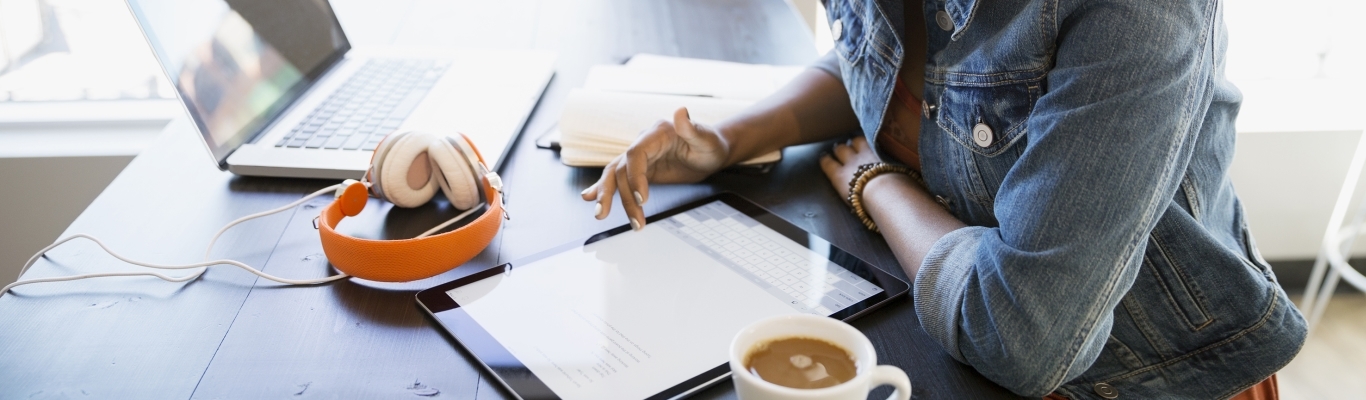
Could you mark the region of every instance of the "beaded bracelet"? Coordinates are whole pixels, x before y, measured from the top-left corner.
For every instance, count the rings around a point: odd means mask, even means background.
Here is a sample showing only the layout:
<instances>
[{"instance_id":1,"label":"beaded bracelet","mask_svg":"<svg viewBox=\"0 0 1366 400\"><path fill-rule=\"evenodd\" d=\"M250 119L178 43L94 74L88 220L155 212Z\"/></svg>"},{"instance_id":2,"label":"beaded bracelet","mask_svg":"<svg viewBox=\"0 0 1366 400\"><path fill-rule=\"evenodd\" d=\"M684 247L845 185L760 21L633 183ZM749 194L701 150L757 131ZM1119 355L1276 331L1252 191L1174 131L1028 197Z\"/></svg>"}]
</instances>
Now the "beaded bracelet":
<instances>
[{"instance_id":1,"label":"beaded bracelet","mask_svg":"<svg viewBox=\"0 0 1366 400\"><path fill-rule=\"evenodd\" d=\"M881 162L877 162L860 165L849 184L849 191L847 200L853 212L868 229L874 232L880 232L876 225L863 206L862 193L868 181L881 174L891 172L905 174L909 176L917 182L923 185L923 179L919 173L907 167Z\"/></svg>"}]
</instances>

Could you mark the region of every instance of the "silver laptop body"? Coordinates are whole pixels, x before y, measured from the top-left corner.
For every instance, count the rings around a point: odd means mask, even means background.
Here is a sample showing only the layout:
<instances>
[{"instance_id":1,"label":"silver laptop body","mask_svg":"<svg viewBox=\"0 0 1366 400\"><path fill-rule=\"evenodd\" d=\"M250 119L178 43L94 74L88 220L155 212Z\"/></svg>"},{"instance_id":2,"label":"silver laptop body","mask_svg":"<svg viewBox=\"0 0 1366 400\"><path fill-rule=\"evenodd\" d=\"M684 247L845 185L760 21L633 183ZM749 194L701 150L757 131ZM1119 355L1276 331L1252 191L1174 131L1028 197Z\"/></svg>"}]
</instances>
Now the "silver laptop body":
<instances>
[{"instance_id":1,"label":"silver laptop body","mask_svg":"<svg viewBox=\"0 0 1366 400\"><path fill-rule=\"evenodd\" d=\"M554 54L538 51L465 50L442 48L351 48L328 2L317 0L127 0L134 16L219 168L241 175L359 180L368 168L373 148L391 131L419 130L446 134L463 133L473 141L491 168L498 169L553 74Z\"/></svg>"}]
</instances>

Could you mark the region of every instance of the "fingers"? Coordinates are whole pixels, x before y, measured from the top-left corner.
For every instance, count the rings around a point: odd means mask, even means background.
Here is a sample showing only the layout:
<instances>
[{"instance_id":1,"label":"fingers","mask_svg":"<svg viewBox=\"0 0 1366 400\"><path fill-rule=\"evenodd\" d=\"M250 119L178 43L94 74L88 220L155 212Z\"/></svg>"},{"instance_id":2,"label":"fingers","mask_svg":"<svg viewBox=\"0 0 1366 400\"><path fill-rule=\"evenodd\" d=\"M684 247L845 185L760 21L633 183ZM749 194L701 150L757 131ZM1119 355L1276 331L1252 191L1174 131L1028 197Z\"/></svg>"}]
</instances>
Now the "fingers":
<instances>
[{"instance_id":1,"label":"fingers","mask_svg":"<svg viewBox=\"0 0 1366 400\"><path fill-rule=\"evenodd\" d=\"M836 162L842 165L852 163L861 164L868 161L868 156L872 154L871 147L865 138L861 136L857 136L845 142L838 142L832 145L830 152Z\"/></svg>"},{"instance_id":2,"label":"fingers","mask_svg":"<svg viewBox=\"0 0 1366 400\"><path fill-rule=\"evenodd\" d=\"M643 206L648 198L648 171L650 160L649 161L642 151L633 149L627 152L625 167L626 167L626 185L622 185L630 189L634 201L638 206Z\"/></svg>"},{"instance_id":3,"label":"fingers","mask_svg":"<svg viewBox=\"0 0 1366 400\"><path fill-rule=\"evenodd\" d=\"M856 151L860 153L871 150L866 138L863 136L856 136L852 141L852 146Z\"/></svg>"},{"instance_id":4,"label":"fingers","mask_svg":"<svg viewBox=\"0 0 1366 400\"><path fill-rule=\"evenodd\" d=\"M820 167L835 188L838 194L843 198L847 197L848 188L842 185L848 182L848 178L845 176L844 165L840 163L830 154L825 154L819 160Z\"/></svg>"},{"instance_id":5,"label":"fingers","mask_svg":"<svg viewBox=\"0 0 1366 400\"><path fill-rule=\"evenodd\" d=\"M615 178L623 208L627 215L633 230L639 230L643 228L643 222L645 221L643 209L629 186L630 179L626 165L622 164L618 164L615 169Z\"/></svg>"},{"instance_id":6,"label":"fingers","mask_svg":"<svg viewBox=\"0 0 1366 400\"><path fill-rule=\"evenodd\" d=\"M686 107L680 107L675 112L673 118L675 131L684 141L692 142L698 138L698 134L690 118L690 115Z\"/></svg>"},{"instance_id":7,"label":"fingers","mask_svg":"<svg viewBox=\"0 0 1366 400\"><path fill-rule=\"evenodd\" d=\"M606 166L602 176L596 186L600 189L595 192L597 203L594 210L594 215L596 219L601 220L607 217L610 212L613 198L612 194L617 190L617 181L614 172L619 164L621 157L618 157Z\"/></svg>"},{"instance_id":8,"label":"fingers","mask_svg":"<svg viewBox=\"0 0 1366 400\"><path fill-rule=\"evenodd\" d=\"M842 143L834 145L832 151L834 155L841 164L846 164L853 159L856 153L854 147Z\"/></svg>"},{"instance_id":9,"label":"fingers","mask_svg":"<svg viewBox=\"0 0 1366 400\"><path fill-rule=\"evenodd\" d=\"M598 182L581 192L581 197L586 201L596 201L594 209L594 217L599 220L605 219L610 213L614 191L619 193L623 207L634 230L642 229L645 220L643 206L648 187L644 172L647 167L643 157L637 157L633 160L623 155L610 163L604 169L603 175ZM634 168L627 167L628 165L638 165Z\"/></svg>"},{"instance_id":10,"label":"fingers","mask_svg":"<svg viewBox=\"0 0 1366 400\"><path fill-rule=\"evenodd\" d=\"M686 182L700 179L712 165L724 163L724 143L719 143L715 133L705 126L700 127L692 122L687 108L680 108L675 111L672 122L663 119L640 134L625 153L617 157L605 167L598 181L580 193L582 200L596 202L594 212L596 219L604 219L609 215L614 196L618 197L634 229L641 229L645 221L643 206L650 198L649 187L652 178L667 182Z\"/></svg>"},{"instance_id":11,"label":"fingers","mask_svg":"<svg viewBox=\"0 0 1366 400\"><path fill-rule=\"evenodd\" d=\"M830 154L825 154L820 157L819 162L820 167L827 176L837 173L840 168L844 165L840 163Z\"/></svg>"},{"instance_id":12,"label":"fingers","mask_svg":"<svg viewBox=\"0 0 1366 400\"><path fill-rule=\"evenodd\" d=\"M605 167L599 180L580 193L582 199L586 201L596 201L594 216L600 220L606 218L610 213L613 195L619 193L623 207L633 222L633 226L643 225L644 220L642 205L647 201L649 194L649 180L651 164L663 153L674 130L672 125L666 121L661 122L643 132L625 153L615 158ZM685 122L686 110L681 110Z\"/></svg>"}]
</instances>

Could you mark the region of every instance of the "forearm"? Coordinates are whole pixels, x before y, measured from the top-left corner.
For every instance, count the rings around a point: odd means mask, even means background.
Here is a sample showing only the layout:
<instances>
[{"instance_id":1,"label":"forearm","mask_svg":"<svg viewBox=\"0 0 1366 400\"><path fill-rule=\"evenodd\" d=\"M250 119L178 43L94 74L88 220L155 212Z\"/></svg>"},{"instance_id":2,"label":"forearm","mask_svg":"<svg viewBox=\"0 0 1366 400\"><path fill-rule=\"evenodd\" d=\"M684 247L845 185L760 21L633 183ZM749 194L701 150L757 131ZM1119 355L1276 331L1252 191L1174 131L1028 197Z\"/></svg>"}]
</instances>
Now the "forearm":
<instances>
[{"instance_id":1,"label":"forearm","mask_svg":"<svg viewBox=\"0 0 1366 400\"><path fill-rule=\"evenodd\" d=\"M808 68L777 92L761 100L741 113L718 124L716 128L727 141L730 156L726 164L731 165L787 146L824 140L855 131L859 126L842 81L826 72L815 68Z\"/></svg>"},{"instance_id":2,"label":"forearm","mask_svg":"<svg viewBox=\"0 0 1366 400\"><path fill-rule=\"evenodd\" d=\"M914 279L927 253L939 239L950 232L966 226L941 207L928 193L907 175L886 172L868 181L862 193L863 205L878 227L908 277Z\"/></svg>"}]
</instances>

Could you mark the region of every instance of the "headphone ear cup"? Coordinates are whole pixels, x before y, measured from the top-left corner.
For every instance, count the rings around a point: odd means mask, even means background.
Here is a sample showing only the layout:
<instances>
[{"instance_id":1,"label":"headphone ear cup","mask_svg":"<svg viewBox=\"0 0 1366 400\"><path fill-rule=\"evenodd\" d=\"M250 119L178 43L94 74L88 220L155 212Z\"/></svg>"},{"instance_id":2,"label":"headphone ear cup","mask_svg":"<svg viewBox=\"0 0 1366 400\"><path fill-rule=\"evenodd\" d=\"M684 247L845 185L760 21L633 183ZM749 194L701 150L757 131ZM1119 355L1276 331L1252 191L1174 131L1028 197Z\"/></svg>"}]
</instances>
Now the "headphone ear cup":
<instances>
[{"instance_id":1,"label":"headphone ear cup","mask_svg":"<svg viewBox=\"0 0 1366 400\"><path fill-rule=\"evenodd\" d=\"M410 133L408 130L403 132L394 132L385 136L376 149L372 153L369 170L367 171L365 179L371 183L370 190L372 196L387 201L387 196L383 191L382 175L381 175L383 163L394 143Z\"/></svg>"},{"instance_id":2,"label":"headphone ear cup","mask_svg":"<svg viewBox=\"0 0 1366 400\"><path fill-rule=\"evenodd\" d=\"M434 141L432 135L421 133L411 133L397 137L384 154L377 154L373 173L379 177L374 184L383 186L377 191L386 200L400 207L411 208L420 206L431 200L437 190L436 176L440 174L432 170L428 149Z\"/></svg>"},{"instance_id":3,"label":"headphone ear cup","mask_svg":"<svg viewBox=\"0 0 1366 400\"><path fill-rule=\"evenodd\" d=\"M363 183L352 181L352 182L341 190L338 194L336 202L344 216L349 217L353 217L359 214L365 207L368 201L367 189Z\"/></svg>"},{"instance_id":4,"label":"headphone ear cup","mask_svg":"<svg viewBox=\"0 0 1366 400\"><path fill-rule=\"evenodd\" d=\"M437 139L431 146L429 152L432 160L441 175L437 181L440 187L454 208L466 210L477 206L480 202L480 177L475 175L475 166L472 162L469 154L460 148L459 141L464 140L457 138Z\"/></svg>"}]
</instances>

